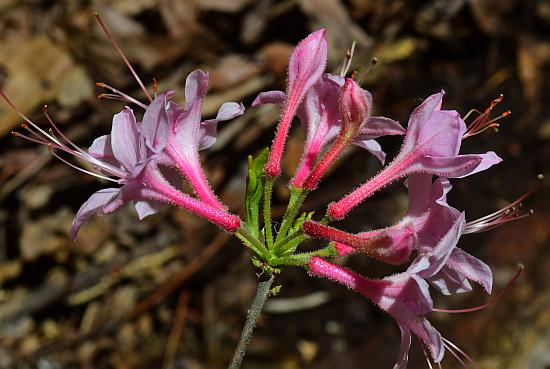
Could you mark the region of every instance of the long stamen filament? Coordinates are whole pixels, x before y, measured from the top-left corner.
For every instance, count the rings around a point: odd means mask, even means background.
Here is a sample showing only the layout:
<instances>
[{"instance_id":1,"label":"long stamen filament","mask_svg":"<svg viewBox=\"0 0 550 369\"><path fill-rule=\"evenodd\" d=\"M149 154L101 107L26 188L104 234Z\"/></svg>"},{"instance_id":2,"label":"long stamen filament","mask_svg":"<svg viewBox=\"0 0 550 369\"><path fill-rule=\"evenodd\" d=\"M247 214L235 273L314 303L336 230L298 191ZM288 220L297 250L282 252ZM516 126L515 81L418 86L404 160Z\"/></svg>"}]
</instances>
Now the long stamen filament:
<instances>
[{"instance_id":1,"label":"long stamen filament","mask_svg":"<svg viewBox=\"0 0 550 369\"><path fill-rule=\"evenodd\" d=\"M518 264L518 269L516 273L503 290L496 295L493 299L486 303L476 307L463 309L445 309L433 308L432 311L435 312L455 314L458 313L468 313L483 310L497 303L511 288L513 284L518 278L522 272L524 268L523 264Z\"/></svg>"},{"instance_id":2,"label":"long stamen filament","mask_svg":"<svg viewBox=\"0 0 550 369\"><path fill-rule=\"evenodd\" d=\"M347 50L346 55L343 61L342 69L341 70L340 77L344 78L347 74L350 68L352 61L355 49L356 43L358 42L354 41L353 41L350 49Z\"/></svg>"},{"instance_id":3,"label":"long stamen filament","mask_svg":"<svg viewBox=\"0 0 550 369\"><path fill-rule=\"evenodd\" d=\"M521 214L520 212L522 208L522 201L526 199L533 191L529 191L505 207L478 219L466 223L464 234L484 232L506 223L524 218L532 214L534 210L530 209L527 213Z\"/></svg>"},{"instance_id":4,"label":"long stamen filament","mask_svg":"<svg viewBox=\"0 0 550 369\"><path fill-rule=\"evenodd\" d=\"M453 347L449 346L444 338L443 337L444 342L444 346L451 355L461 364L463 368L468 369L469 367L462 359L458 353L454 351Z\"/></svg>"},{"instance_id":5,"label":"long stamen filament","mask_svg":"<svg viewBox=\"0 0 550 369\"><path fill-rule=\"evenodd\" d=\"M77 166L71 163L59 155L55 153L53 148L50 144L48 147L49 150L52 154L54 156L65 164L77 170L89 175L102 179L116 183L118 183L118 181L114 179L85 169Z\"/></svg>"},{"instance_id":6,"label":"long stamen filament","mask_svg":"<svg viewBox=\"0 0 550 369\"><path fill-rule=\"evenodd\" d=\"M113 92L115 94L108 94L102 93L97 97L101 99L103 98L114 99L128 102L133 103L139 106L144 109L147 109L147 105L128 95L113 87L102 82L96 82L96 86L107 89Z\"/></svg>"},{"instance_id":7,"label":"long stamen filament","mask_svg":"<svg viewBox=\"0 0 550 369\"><path fill-rule=\"evenodd\" d=\"M448 349L452 348L462 355L466 360L472 364L477 368L480 369L479 363L478 365L466 352L459 348L459 347L449 340L443 337L442 338L444 342L444 343Z\"/></svg>"},{"instance_id":8,"label":"long stamen filament","mask_svg":"<svg viewBox=\"0 0 550 369\"><path fill-rule=\"evenodd\" d=\"M98 13L95 13L95 16L100 26L103 30L107 36L113 46L119 54L128 68L139 85L145 94L150 103L153 100L150 94L144 85L132 66L123 52L114 39L107 27L106 27Z\"/></svg>"}]
</instances>

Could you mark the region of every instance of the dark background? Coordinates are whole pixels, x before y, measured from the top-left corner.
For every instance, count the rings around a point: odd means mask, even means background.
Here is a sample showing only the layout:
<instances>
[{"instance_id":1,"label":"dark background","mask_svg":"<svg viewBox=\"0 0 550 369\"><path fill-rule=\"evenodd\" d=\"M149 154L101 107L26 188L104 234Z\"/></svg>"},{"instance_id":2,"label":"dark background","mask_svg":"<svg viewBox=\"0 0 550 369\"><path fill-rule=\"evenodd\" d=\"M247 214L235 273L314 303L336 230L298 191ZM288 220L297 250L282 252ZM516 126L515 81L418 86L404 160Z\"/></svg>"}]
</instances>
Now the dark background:
<instances>
[{"instance_id":1,"label":"dark background","mask_svg":"<svg viewBox=\"0 0 550 369\"><path fill-rule=\"evenodd\" d=\"M535 215L484 234L464 236L459 246L486 261L494 270L495 291L501 291L521 261L526 267L523 275L500 303L484 311L465 315L431 314L430 319L443 335L467 351L485 368L550 368L550 292L547 278L550 267L548 178L537 182L537 174L548 174L550 154L550 113L548 106L550 59L550 1L482 0L407 1L357 0L290 0L286 1L212 0L16 1L0 1L0 84L23 111L45 126L40 107L46 103L64 131L84 148L110 129L110 119L123 105L112 101L97 101L96 81L106 82L134 96L144 96L94 20L92 12L98 10L147 85L156 77L161 90L174 88L177 102L183 99L183 83L188 72L200 67L210 73L210 86L203 116L212 116L223 101L241 101L248 107L259 90L284 89L286 64L291 47L311 31L325 26L329 42L329 70L336 71L352 39L359 43L352 68L363 72L374 55L380 60L363 81L374 96L375 113L406 122L408 114L423 99L442 88L447 91L445 106L465 114L472 108L484 109L501 92L505 99L495 110L495 116L511 108L498 133L488 131L464 142L462 153L496 151L505 162L471 178L456 180L449 201L471 220L500 208L532 188L539 188L524 205L535 210ZM214 227L179 210L168 208L140 223L130 206L108 217L94 217L82 229L75 245L67 234L76 209L94 192L105 185L54 160L47 150L8 135L21 121L4 103L0 106L0 368L221 368L227 365L255 288L256 278L244 247ZM392 320L360 296L327 281L311 278L302 269L288 268L278 280L283 292L271 301L259 323L244 366L248 368L391 368L399 349L399 331ZM273 107L250 108L243 117L221 124L218 143L204 154L204 165L218 194L237 213L241 205L247 156L270 144L279 110ZM380 169L379 163L359 150L350 150L304 205L322 214L327 205ZM340 227L355 231L390 225L404 214L408 198L399 183L379 193L355 211ZM452 297L435 296L435 306L452 308L471 307L488 300L479 287L473 293ZM303 134L295 123L285 158L285 176L291 176L302 151ZM376 263L358 255L346 263L365 275L381 276L400 271ZM284 179L276 185L275 213L281 215L288 193ZM427 367L418 343L414 339L409 368ZM392 157L401 140L390 137L379 140ZM461 366L447 353L443 366L451 368Z\"/></svg>"}]
</instances>

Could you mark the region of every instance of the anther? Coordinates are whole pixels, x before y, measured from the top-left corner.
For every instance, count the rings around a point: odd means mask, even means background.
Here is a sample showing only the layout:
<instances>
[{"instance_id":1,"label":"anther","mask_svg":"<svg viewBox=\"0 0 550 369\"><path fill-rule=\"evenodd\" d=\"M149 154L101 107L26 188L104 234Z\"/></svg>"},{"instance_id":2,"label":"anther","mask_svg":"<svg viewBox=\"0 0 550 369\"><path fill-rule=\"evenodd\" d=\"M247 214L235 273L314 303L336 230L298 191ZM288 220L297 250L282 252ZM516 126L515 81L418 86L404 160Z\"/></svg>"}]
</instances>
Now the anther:
<instances>
[{"instance_id":1,"label":"anther","mask_svg":"<svg viewBox=\"0 0 550 369\"><path fill-rule=\"evenodd\" d=\"M20 125L22 127L20 128L27 129L29 128L28 125L29 124L23 123Z\"/></svg>"},{"instance_id":2,"label":"anther","mask_svg":"<svg viewBox=\"0 0 550 369\"><path fill-rule=\"evenodd\" d=\"M102 82L97 82L95 83L97 87L104 88L106 87L106 84Z\"/></svg>"},{"instance_id":3,"label":"anther","mask_svg":"<svg viewBox=\"0 0 550 369\"><path fill-rule=\"evenodd\" d=\"M153 91L156 95L158 92L158 83L156 78L153 78L153 84L152 89L153 87Z\"/></svg>"}]
</instances>

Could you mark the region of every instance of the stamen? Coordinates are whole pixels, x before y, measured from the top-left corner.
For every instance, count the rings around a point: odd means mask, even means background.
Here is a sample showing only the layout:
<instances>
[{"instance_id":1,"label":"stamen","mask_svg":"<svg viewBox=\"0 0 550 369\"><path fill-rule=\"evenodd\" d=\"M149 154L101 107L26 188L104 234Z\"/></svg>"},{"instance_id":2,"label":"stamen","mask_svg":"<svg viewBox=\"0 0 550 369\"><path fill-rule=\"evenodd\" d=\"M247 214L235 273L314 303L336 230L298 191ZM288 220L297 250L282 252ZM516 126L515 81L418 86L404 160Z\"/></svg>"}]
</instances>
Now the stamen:
<instances>
[{"instance_id":1,"label":"stamen","mask_svg":"<svg viewBox=\"0 0 550 369\"><path fill-rule=\"evenodd\" d=\"M30 128L27 123L22 123L20 126L28 132L33 136L39 140L44 142L46 143L49 141L44 140L44 138L31 129Z\"/></svg>"},{"instance_id":2,"label":"stamen","mask_svg":"<svg viewBox=\"0 0 550 369\"><path fill-rule=\"evenodd\" d=\"M156 78L153 78L153 91L155 95L156 96L158 92L158 82Z\"/></svg>"},{"instance_id":3,"label":"stamen","mask_svg":"<svg viewBox=\"0 0 550 369\"><path fill-rule=\"evenodd\" d=\"M343 61L342 69L340 75L340 77L344 78L347 74L351 65L354 53L356 42L357 41L353 41L352 44L351 48L347 50L346 55Z\"/></svg>"},{"instance_id":4,"label":"stamen","mask_svg":"<svg viewBox=\"0 0 550 369\"><path fill-rule=\"evenodd\" d=\"M48 106L44 105L43 109L43 113L54 130L58 133L61 138L80 153L84 155L84 156L88 156L88 154L75 144L68 138L66 137L54 122L48 112ZM55 137L52 131L51 134L54 138Z\"/></svg>"},{"instance_id":5,"label":"stamen","mask_svg":"<svg viewBox=\"0 0 550 369\"><path fill-rule=\"evenodd\" d=\"M10 134L15 137L24 139L28 141L40 144L45 145L49 144L49 142L44 140L39 140L22 134L16 131L11 131Z\"/></svg>"},{"instance_id":6,"label":"stamen","mask_svg":"<svg viewBox=\"0 0 550 369\"><path fill-rule=\"evenodd\" d=\"M48 144L48 149L52 154L54 156L61 161L67 165L79 171L92 176L109 181L113 182L118 184L119 182L118 181L114 179L85 169L77 166L71 163L59 155L55 153L54 149L51 144Z\"/></svg>"},{"instance_id":7,"label":"stamen","mask_svg":"<svg viewBox=\"0 0 550 369\"><path fill-rule=\"evenodd\" d=\"M62 144L43 130L33 122L20 111L15 105L0 88L0 95L13 110L27 123L35 129L41 133L47 138L52 141L56 144L60 146L62 146Z\"/></svg>"},{"instance_id":8,"label":"stamen","mask_svg":"<svg viewBox=\"0 0 550 369\"><path fill-rule=\"evenodd\" d=\"M467 369L469 368L459 355L459 354L454 351L452 347L447 344L447 340L442 337L442 338L444 341L444 346L447 350L462 366L462 367Z\"/></svg>"},{"instance_id":9,"label":"stamen","mask_svg":"<svg viewBox=\"0 0 550 369\"><path fill-rule=\"evenodd\" d=\"M478 219L466 223L464 234L479 233L487 231L509 222L521 219L533 214L534 210L530 209L525 213L521 213L523 207L522 203L527 197L531 195L534 190L531 190L526 193L505 207Z\"/></svg>"},{"instance_id":10,"label":"stamen","mask_svg":"<svg viewBox=\"0 0 550 369\"><path fill-rule=\"evenodd\" d=\"M356 80L357 83L361 85L362 81L366 76L378 62L378 58L377 57L373 57L371 60L369 65L364 69Z\"/></svg>"},{"instance_id":11,"label":"stamen","mask_svg":"<svg viewBox=\"0 0 550 369\"><path fill-rule=\"evenodd\" d=\"M87 152L83 150L75 144L66 136L62 132L55 123L51 117L48 112L48 106L44 104L43 112L45 116L53 128L60 136L66 142L76 150L73 150L68 147L64 145L60 149L71 154L81 158L109 172L114 175L119 177L123 175L119 169L100 160L94 157ZM50 133L52 137L56 137L55 136L52 130Z\"/></svg>"},{"instance_id":12,"label":"stamen","mask_svg":"<svg viewBox=\"0 0 550 369\"><path fill-rule=\"evenodd\" d=\"M463 119L466 120L474 111L480 115L471 122L463 136L463 140L481 133L485 131L490 128L493 128L497 133L499 125L497 121L510 115L511 111L509 110L496 117L492 119L489 119L489 115L494 107L503 100L503 96L501 93L496 99L492 100L489 106L483 113L476 109L470 110Z\"/></svg>"},{"instance_id":13,"label":"stamen","mask_svg":"<svg viewBox=\"0 0 550 369\"><path fill-rule=\"evenodd\" d=\"M452 309L445 309L433 308L432 311L435 312L455 314L456 313L468 313L483 310L497 303L511 288L513 284L518 278L522 272L524 268L523 264L519 263L517 267L517 272L502 291L496 296L488 302L482 305L476 307L456 310Z\"/></svg>"},{"instance_id":14,"label":"stamen","mask_svg":"<svg viewBox=\"0 0 550 369\"><path fill-rule=\"evenodd\" d=\"M479 365L476 361L471 358L466 352L459 348L459 347L449 340L443 337L442 337L445 346L451 351L451 348L455 350L462 355L465 359L476 367L476 368L481 369Z\"/></svg>"},{"instance_id":15,"label":"stamen","mask_svg":"<svg viewBox=\"0 0 550 369\"><path fill-rule=\"evenodd\" d=\"M152 102L153 100L151 96L132 66L129 62L122 50L118 45L105 25L97 12L94 14L100 26L103 30L112 44L119 54L130 71L144 92L149 101Z\"/></svg>"},{"instance_id":16,"label":"stamen","mask_svg":"<svg viewBox=\"0 0 550 369\"><path fill-rule=\"evenodd\" d=\"M148 106L134 98L128 95L113 87L102 82L96 82L96 86L101 88L105 88L110 90L116 94L107 94L101 93L103 94L98 95L98 99L111 99L129 102L137 105L144 109Z\"/></svg>"}]
</instances>

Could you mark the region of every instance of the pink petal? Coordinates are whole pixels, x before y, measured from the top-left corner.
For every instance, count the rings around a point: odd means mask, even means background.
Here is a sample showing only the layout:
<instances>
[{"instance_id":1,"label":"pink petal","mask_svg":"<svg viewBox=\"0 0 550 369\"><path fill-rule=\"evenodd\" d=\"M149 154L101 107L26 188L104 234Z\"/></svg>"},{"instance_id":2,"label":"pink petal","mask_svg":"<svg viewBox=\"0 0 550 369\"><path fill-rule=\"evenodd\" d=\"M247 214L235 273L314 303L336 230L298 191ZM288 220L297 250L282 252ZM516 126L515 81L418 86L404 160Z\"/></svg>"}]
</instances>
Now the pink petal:
<instances>
[{"instance_id":1,"label":"pink petal","mask_svg":"<svg viewBox=\"0 0 550 369\"><path fill-rule=\"evenodd\" d=\"M134 206L137 212L139 219L142 220L146 217L148 216L156 213L162 205L160 202L151 200L136 200L138 201L134 201Z\"/></svg>"},{"instance_id":2,"label":"pink petal","mask_svg":"<svg viewBox=\"0 0 550 369\"><path fill-rule=\"evenodd\" d=\"M162 151L167 140L169 132L169 124L167 112L167 108L169 105L169 100L174 96L174 91L168 91L159 94L147 108L144 114L141 126L141 132L145 139L145 142L149 149L156 153Z\"/></svg>"},{"instance_id":3,"label":"pink petal","mask_svg":"<svg viewBox=\"0 0 550 369\"><path fill-rule=\"evenodd\" d=\"M430 96L420 105L413 111L408 121L407 132L404 143L404 146L411 150L424 127L428 122L434 112L440 110L443 97L445 93L442 89L442 91Z\"/></svg>"},{"instance_id":4,"label":"pink petal","mask_svg":"<svg viewBox=\"0 0 550 369\"><path fill-rule=\"evenodd\" d=\"M253 107L260 105L267 104L275 104L281 106L283 105L285 98L285 93L282 91L268 91L259 93L251 105Z\"/></svg>"},{"instance_id":5,"label":"pink petal","mask_svg":"<svg viewBox=\"0 0 550 369\"><path fill-rule=\"evenodd\" d=\"M429 279L430 284L433 286L443 294L446 295L468 292L472 290L472 287L468 280L465 276L458 272L452 269L447 266L445 266L437 273Z\"/></svg>"},{"instance_id":6,"label":"pink petal","mask_svg":"<svg viewBox=\"0 0 550 369\"><path fill-rule=\"evenodd\" d=\"M382 149L380 145L377 141L373 139L361 140L356 139L353 143L353 144L366 150L373 155L379 160L382 165L384 165L385 161L386 154Z\"/></svg>"},{"instance_id":7,"label":"pink petal","mask_svg":"<svg viewBox=\"0 0 550 369\"><path fill-rule=\"evenodd\" d=\"M478 283L484 288L486 292L490 294L492 290L492 285L493 281L492 272L489 266L480 260L460 249L456 247L453 251L447 263L450 268L465 276L468 279Z\"/></svg>"},{"instance_id":8,"label":"pink petal","mask_svg":"<svg viewBox=\"0 0 550 369\"><path fill-rule=\"evenodd\" d=\"M448 259L455 248L463 232L465 224L465 217L463 212L454 224L433 249L431 252L421 252L418 257L426 257L429 261L429 267L422 271L416 273L423 278L428 278L434 275L447 264Z\"/></svg>"},{"instance_id":9,"label":"pink petal","mask_svg":"<svg viewBox=\"0 0 550 369\"><path fill-rule=\"evenodd\" d=\"M490 151L484 154L470 155L461 155L464 156L474 156L482 158L477 166L471 171L465 174L455 177L462 178L466 176L474 174L485 170L503 161L497 154L492 151Z\"/></svg>"},{"instance_id":10,"label":"pink petal","mask_svg":"<svg viewBox=\"0 0 550 369\"><path fill-rule=\"evenodd\" d=\"M111 135L104 135L95 139L90 147L89 146L88 153L92 156L100 160L107 159L114 159L114 155L111 144Z\"/></svg>"},{"instance_id":11,"label":"pink petal","mask_svg":"<svg viewBox=\"0 0 550 369\"><path fill-rule=\"evenodd\" d=\"M415 217L420 217L434 205L431 200L432 200L433 185L432 184L432 174L413 174L406 179L405 185L408 189L409 204L407 212L407 215Z\"/></svg>"},{"instance_id":12,"label":"pink petal","mask_svg":"<svg viewBox=\"0 0 550 369\"><path fill-rule=\"evenodd\" d=\"M120 188L107 188L96 192L82 205L78 211L72 224L71 233L72 241L76 240L77 234L80 228L85 221L95 213L98 212L103 213L102 208L116 197L120 190Z\"/></svg>"},{"instance_id":13,"label":"pink petal","mask_svg":"<svg viewBox=\"0 0 550 369\"><path fill-rule=\"evenodd\" d=\"M193 108L197 103L202 104L202 100L206 93L208 85L208 74L199 69L197 69L189 74L186 79L185 88L185 109L186 111Z\"/></svg>"},{"instance_id":14,"label":"pink petal","mask_svg":"<svg viewBox=\"0 0 550 369\"><path fill-rule=\"evenodd\" d=\"M126 170L130 173L134 171L138 163L140 163L145 157L144 147L140 143L140 137L135 118L131 109L125 108L124 110L113 117L113 122L111 134L111 143L113 152L115 157Z\"/></svg>"},{"instance_id":15,"label":"pink petal","mask_svg":"<svg viewBox=\"0 0 550 369\"><path fill-rule=\"evenodd\" d=\"M379 137L389 135L404 135L406 131L398 122L386 117L380 117L371 117L367 123L359 133L357 139L361 140L378 138Z\"/></svg>"},{"instance_id":16,"label":"pink petal","mask_svg":"<svg viewBox=\"0 0 550 369\"><path fill-rule=\"evenodd\" d=\"M406 169L406 173L425 173L448 178L458 178L463 177L475 172L477 167L481 164L483 158L479 155L458 155L460 156L443 157L424 156Z\"/></svg>"},{"instance_id":17,"label":"pink petal","mask_svg":"<svg viewBox=\"0 0 550 369\"><path fill-rule=\"evenodd\" d=\"M290 96L291 91L299 90L297 100L301 100L306 91L317 81L325 69L327 61L327 55L328 47L325 34L326 30L322 29L312 33L302 40L298 44L291 55L288 68L288 79L287 92Z\"/></svg>"},{"instance_id":18,"label":"pink petal","mask_svg":"<svg viewBox=\"0 0 550 369\"><path fill-rule=\"evenodd\" d=\"M207 120L201 123L199 133L199 145L198 149L202 150L206 149L210 147L216 142L217 136L217 125L219 122L229 120L234 118L243 114L245 109L243 105L233 102L226 102L221 106L215 119Z\"/></svg>"}]
</instances>

